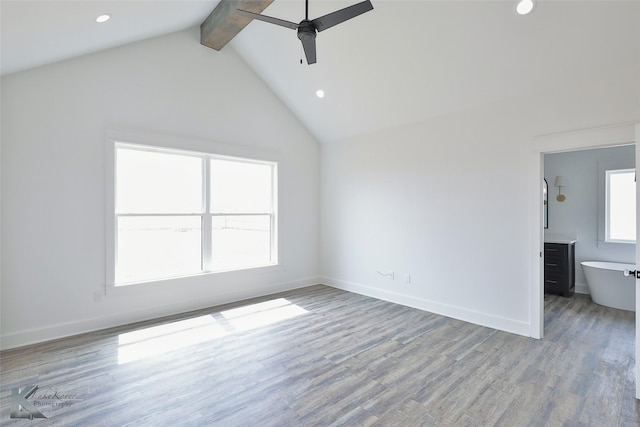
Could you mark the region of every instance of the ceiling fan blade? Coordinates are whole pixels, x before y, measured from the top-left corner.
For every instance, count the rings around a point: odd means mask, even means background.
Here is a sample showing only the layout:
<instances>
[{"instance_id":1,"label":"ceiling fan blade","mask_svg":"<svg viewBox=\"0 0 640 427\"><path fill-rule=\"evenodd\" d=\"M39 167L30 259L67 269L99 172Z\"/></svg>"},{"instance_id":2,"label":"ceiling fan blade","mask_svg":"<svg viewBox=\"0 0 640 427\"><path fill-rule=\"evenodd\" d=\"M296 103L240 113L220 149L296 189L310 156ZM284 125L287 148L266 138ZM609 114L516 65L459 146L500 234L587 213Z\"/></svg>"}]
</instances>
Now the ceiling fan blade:
<instances>
[{"instance_id":1,"label":"ceiling fan blade","mask_svg":"<svg viewBox=\"0 0 640 427\"><path fill-rule=\"evenodd\" d=\"M373 7L370 0L366 0L362 2L342 9L315 19L311 21L314 25L317 31L319 32L341 23L357 16L373 9Z\"/></svg>"},{"instance_id":2,"label":"ceiling fan blade","mask_svg":"<svg viewBox=\"0 0 640 427\"><path fill-rule=\"evenodd\" d=\"M236 9L236 12L244 16L251 18L278 25L288 28L293 29L297 29L299 25L295 23L277 18L272 17L251 12L239 9Z\"/></svg>"},{"instance_id":3,"label":"ceiling fan blade","mask_svg":"<svg viewBox=\"0 0 640 427\"><path fill-rule=\"evenodd\" d=\"M306 38L301 40L307 61L307 64L310 65L316 63L316 47L315 38Z\"/></svg>"}]
</instances>

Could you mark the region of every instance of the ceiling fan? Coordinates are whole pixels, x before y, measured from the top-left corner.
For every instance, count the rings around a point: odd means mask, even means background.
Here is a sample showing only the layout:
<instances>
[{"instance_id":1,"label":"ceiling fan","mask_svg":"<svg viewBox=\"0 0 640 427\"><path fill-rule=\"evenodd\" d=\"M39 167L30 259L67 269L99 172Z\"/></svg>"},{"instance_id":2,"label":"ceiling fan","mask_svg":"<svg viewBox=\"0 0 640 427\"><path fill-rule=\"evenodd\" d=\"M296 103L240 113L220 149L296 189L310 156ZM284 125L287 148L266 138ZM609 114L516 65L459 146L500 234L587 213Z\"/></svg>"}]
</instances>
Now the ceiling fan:
<instances>
[{"instance_id":1,"label":"ceiling fan","mask_svg":"<svg viewBox=\"0 0 640 427\"><path fill-rule=\"evenodd\" d=\"M373 9L371 2L367 0L312 20L308 20L308 0L305 0L305 19L298 24L284 20L243 10L237 9L238 13L245 16L292 29L297 29L297 36L301 40L307 61L308 65L316 63L316 47L315 40L317 33L332 27Z\"/></svg>"}]
</instances>

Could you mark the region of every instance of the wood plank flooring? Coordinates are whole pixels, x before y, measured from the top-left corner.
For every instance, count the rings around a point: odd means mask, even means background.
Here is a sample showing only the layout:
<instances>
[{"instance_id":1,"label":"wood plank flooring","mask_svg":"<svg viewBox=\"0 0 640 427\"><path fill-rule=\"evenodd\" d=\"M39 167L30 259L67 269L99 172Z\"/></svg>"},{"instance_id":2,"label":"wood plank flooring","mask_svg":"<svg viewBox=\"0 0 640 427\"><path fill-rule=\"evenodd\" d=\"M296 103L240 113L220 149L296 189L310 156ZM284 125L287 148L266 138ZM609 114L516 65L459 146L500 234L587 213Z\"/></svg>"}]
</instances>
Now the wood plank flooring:
<instances>
[{"instance_id":1,"label":"wood plank flooring","mask_svg":"<svg viewBox=\"0 0 640 427\"><path fill-rule=\"evenodd\" d=\"M634 313L601 307L582 294L569 298L545 296L545 339L533 340L323 286L316 286L273 296L16 349L0 353L0 426L17 426L371 426L638 426L640 406L634 397ZM12 389L38 384L39 389L28 399L47 419L22 420L10 418Z\"/></svg>"}]
</instances>

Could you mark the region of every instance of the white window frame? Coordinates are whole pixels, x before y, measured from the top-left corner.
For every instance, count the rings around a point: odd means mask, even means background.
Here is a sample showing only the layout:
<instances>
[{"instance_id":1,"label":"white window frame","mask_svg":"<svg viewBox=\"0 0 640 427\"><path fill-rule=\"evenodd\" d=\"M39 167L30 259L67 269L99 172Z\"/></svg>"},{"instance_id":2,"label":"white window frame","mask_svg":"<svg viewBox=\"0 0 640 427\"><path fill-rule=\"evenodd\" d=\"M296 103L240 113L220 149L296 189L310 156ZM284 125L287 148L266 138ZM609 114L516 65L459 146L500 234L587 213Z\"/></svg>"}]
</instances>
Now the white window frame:
<instances>
[{"instance_id":1,"label":"white window frame","mask_svg":"<svg viewBox=\"0 0 640 427\"><path fill-rule=\"evenodd\" d=\"M279 266L279 217L278 213L279 197L278 175L279 171L279 153L270 151L184 138L108 129L106 139L105 165L106 177L105 193L106 197L106 222L105 226L106 240L106 287L114 289L137 284L172 281L189 277L238 271L273 268ZM162 278L123 283L116 283L115 276L117 264L117 219L118 215L129 216L137 214L117 214L116 209L116 150L120 147L130 147L138 150L194 156L202 158L203 174L203 202L202 213L189 213L189 215L202 215L202 272L187 276ZM267 164L272 166L272 211L265 213L233 213L215 214L210 211L210 200L209 181L210 159L228 160L247 163ZM269 215L271 219L271 264L227 270L212 270L211 259L212 251L211 238L212 218L217 215L221 216L244 215ZM146 214L139 214L143 216L154 216Z\"/></svg>"},{"instance_id":2,"label":"white window frame","mask_svg":"<svg viewBox=\"0 0 640 427\"><path fill-rule=\"evenodd\" d=\"M610 221L611 217L610 196L611 175L633 173L635 174L635 168L629 168L627 169L611 169L605 170L605 194L604 198L605 206L605 242L610 243L636 244L636 239L612 239L610 236Z\"/></svg>"}]
</instances>

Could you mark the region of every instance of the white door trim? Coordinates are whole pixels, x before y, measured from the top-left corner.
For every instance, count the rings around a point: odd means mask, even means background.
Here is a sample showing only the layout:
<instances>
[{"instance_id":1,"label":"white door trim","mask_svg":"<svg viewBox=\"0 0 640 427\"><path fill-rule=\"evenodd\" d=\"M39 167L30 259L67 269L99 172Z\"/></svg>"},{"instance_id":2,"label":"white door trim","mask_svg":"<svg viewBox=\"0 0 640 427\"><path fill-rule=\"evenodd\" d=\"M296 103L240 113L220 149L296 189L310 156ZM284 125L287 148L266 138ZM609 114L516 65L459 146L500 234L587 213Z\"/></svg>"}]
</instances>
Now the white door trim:
<instances>
[{"instance_id":1,"label":"white door trim","mask_svg":"<svg viewBox=\"0 0 640 427\"><path fill-rule=\"evenodd\" d=\"M638 314L638 307L640 307L640 281L636 280L635 287L636 285L636 332L636 361L640 360L640 317ZM636 185L636 242L640 242L640 186ZM640 146L640 123L635 125L636 163L636 172L637 170L637 166L640 165L640 150L638 149ZM635 380L636 384L636 399L640 399L640 369L638 369L636 362ZM636 244L636 271L640 266L640 251L638 251Z\"/></svg>"}]
</instances>

